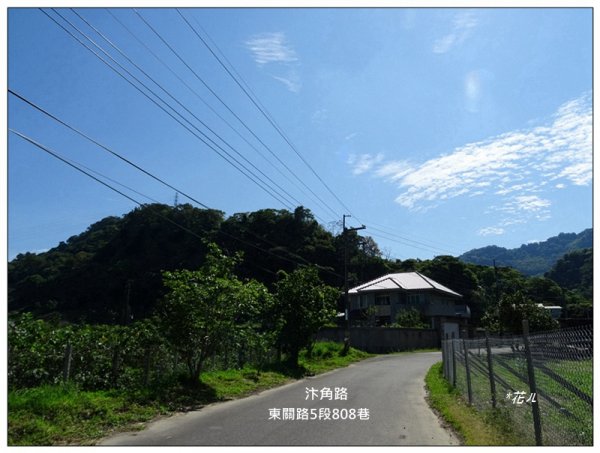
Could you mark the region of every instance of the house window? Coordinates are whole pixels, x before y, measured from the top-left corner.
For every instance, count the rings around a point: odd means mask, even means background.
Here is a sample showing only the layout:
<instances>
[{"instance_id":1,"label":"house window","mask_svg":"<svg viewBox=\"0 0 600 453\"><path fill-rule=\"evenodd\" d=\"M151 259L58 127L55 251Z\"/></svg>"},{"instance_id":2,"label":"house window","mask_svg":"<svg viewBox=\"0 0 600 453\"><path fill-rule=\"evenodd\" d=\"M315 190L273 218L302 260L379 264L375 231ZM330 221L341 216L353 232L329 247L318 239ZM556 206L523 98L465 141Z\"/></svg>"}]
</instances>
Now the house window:
<instances>
[{"instance_id":1,"label":"house window","mask_svg":"<svg viewBox=\"0 0 600 453\"><path fill-rule=\"evenodd\" d=\"M367 296L365 295L360 295L359 304L359 308L366 308L368 304L367 300Z\"/></svg>"},{"instance_id":2,"label":"house window","mask_svg":"<svg viewBox=\"0 0 600 453\"><path fill-rule=\"evenodd\" d=\"M412 305L417 305L421 303L422 299L422 298L421 294L409 294L407 300L408 298L408 303Z\"/></svg>"},{"instance_id":3,"label":"house window","mask_svg":"<svg viewBox=\"0 0 600 453\"><path fill-rule=\"evenodd\" d=\"M377 295L375 298L375 305L390 305L390 296L388 295Z\"/></svg>"}]
</instances>

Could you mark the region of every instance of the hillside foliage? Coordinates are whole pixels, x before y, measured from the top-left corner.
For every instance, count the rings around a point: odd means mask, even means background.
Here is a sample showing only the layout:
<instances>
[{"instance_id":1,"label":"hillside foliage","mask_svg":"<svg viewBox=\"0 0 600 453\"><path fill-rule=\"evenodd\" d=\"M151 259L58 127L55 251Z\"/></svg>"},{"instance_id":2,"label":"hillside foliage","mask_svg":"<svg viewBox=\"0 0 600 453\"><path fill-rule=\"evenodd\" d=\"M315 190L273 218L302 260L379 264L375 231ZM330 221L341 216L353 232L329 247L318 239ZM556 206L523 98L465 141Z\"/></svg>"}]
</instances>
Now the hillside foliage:
<instances>
[{"instance_id":1,"label":"hillside foliage","mask_svg":"<svg viewBox=\"0 0 600 453\"><path fill-rule=\"evenodd\" d=\"M152 204L134 210L121 217L108 217L93 224L81 234L73 236L47 252L20 254L8 264L8 313L30 312L39 317L59 316L65 322L127 325L152 316L169 290L167 275L186 270L192 272L206 268L210 244L215 244L225 256L235 257L230 272L242 286L251 281L264 286L270 294L276 294L280 271L285 275L308 265L313 266L323 284L337 289L340 295L343 287L344 237L321 226L307 208L299 207L293 211L265 209L249 213L238 213L227 218L221 211L199 209L187 204L175 206ZM489 260L484 264L473 264L452 256L439 256L429 260L409 259L401 261L384 259L378 246L371 237L350 232L347 239L349 283L351 287L391 272L418 271L463 295L463 300L471 309L473 326L478 326L485 313L497 308L503 296L512 295L519 291L532 302L565 307L566 317L587 317L591 314L592 296L592 249L572 252L556 260L545 276L528 277L497 259L495 269ZM559 244L585 244L590 230L578 235L561 235L548 241L558 254ZM343 298L338 297L337 311L344 311ZM543 244L523 246L528 250L543 248Z\"/></svg>"},{"instance_id":2,"label":"hillside foliage","mask_svg":"<svg viewBox=\"0 0 600 453\"><path fill-rule=\"evenodd\" d=\"M578 234L572 233L562 233L545 241L526 244L514 249L508 249L496 246L489 246L472 250L460 256L461 260L470 263L484 265L493 265L494 260L498 266L511 266L527 276L540 276L549 271L559 258L568 253L579 250L593 247L593 229L587 229Z\"/></svg>"}]
</instances>

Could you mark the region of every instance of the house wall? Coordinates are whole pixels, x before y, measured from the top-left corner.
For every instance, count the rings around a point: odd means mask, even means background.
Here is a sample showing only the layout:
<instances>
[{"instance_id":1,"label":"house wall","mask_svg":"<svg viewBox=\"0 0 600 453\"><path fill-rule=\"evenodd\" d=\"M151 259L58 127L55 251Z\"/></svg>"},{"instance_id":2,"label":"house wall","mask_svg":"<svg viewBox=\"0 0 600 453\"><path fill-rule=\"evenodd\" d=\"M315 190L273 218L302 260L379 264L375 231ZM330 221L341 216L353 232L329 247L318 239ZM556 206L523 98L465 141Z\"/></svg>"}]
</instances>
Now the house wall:
<instances>
[{"instance_id":1,"label":"house wall","mask_svg":"<svg viewBox=\"0 0 600 453\"><path fill-rule=\"evenodd\" d=\"M351 346L364 351L372 353L379 353L403 351L415 349L428 348L436 348L440 346L440 340L438 331L433 329L415 329L399 328L377 327L352 327L350 330L350 342ZM316 340L343 342L345 337L345 329L341 328L322 328L316 336Z\"/></svg>"},{"instance_id":2,"label":"house wall","mask_svg":"<svg viewBox=\"0 0 600 453\"><path fill-rule=\"evenodd\" d=\"M413 291L409 292L403 291L395 291L385 292L381 291L376 293L368 293L350 296L351 310L365 309L368 307L375 305L375 295L388 294L390 297L390 305L385 307L378 315L383 316L390 315L390 323L394 323L398 312L404 309L415 308L428 317L439 316L455 316L456 312L456 303L453 298L426 291L421 292ZM414 300L418 297L418 302ZM360 296L362 299L362 308Z\"/></svg>"}]
</instances>

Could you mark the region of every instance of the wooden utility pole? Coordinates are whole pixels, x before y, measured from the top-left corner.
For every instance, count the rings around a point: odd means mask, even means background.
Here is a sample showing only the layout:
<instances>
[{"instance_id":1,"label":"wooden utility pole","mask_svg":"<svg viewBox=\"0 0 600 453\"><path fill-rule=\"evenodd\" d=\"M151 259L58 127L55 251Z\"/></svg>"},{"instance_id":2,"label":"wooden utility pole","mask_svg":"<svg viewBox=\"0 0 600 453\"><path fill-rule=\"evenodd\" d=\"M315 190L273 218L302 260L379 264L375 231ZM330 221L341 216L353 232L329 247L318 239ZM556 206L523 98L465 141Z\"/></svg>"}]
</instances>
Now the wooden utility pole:
<instances>
[{"instance_id":1,"label":"wooden utility pole","mask_svg":"<svg viewBox=\"0 0 600 453\"><path fill-rule=\"evenodd\" d=\"M344 248L344 276L345 298L345 330L344 350L347 351L350 344L350 319L349 314L350 310L349 299L348 272L348 232L361 230L367 228L364 224L360 227L352 228L346 228L345 221L346 217L352 217L348 215L343 214L343 226Z\"/></svg>"}]
</instances>

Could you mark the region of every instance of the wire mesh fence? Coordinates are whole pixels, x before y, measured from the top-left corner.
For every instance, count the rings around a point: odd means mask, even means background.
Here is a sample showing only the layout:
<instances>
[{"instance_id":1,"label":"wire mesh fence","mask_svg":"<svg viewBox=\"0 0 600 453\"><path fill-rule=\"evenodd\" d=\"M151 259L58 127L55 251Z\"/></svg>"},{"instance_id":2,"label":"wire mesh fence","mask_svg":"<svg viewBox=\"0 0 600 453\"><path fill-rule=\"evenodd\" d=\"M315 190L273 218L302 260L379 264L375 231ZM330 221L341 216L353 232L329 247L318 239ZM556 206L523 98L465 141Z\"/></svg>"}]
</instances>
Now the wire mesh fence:
<instances>
[{"instance_id":1,"label":"wire mesh fence","mask_svg":"<svg viewBox=\"0 0 600 453\"><path fill-rule=\"evenodd\" d=\"M494 410L497 415L505 419L522 445L593 445L593 332L591 327L582 327L548 332L506 337L490 337L475 339L445 339L443 343L444 375L474 407L482 411Z\"/></svg>"}]
</instances>

